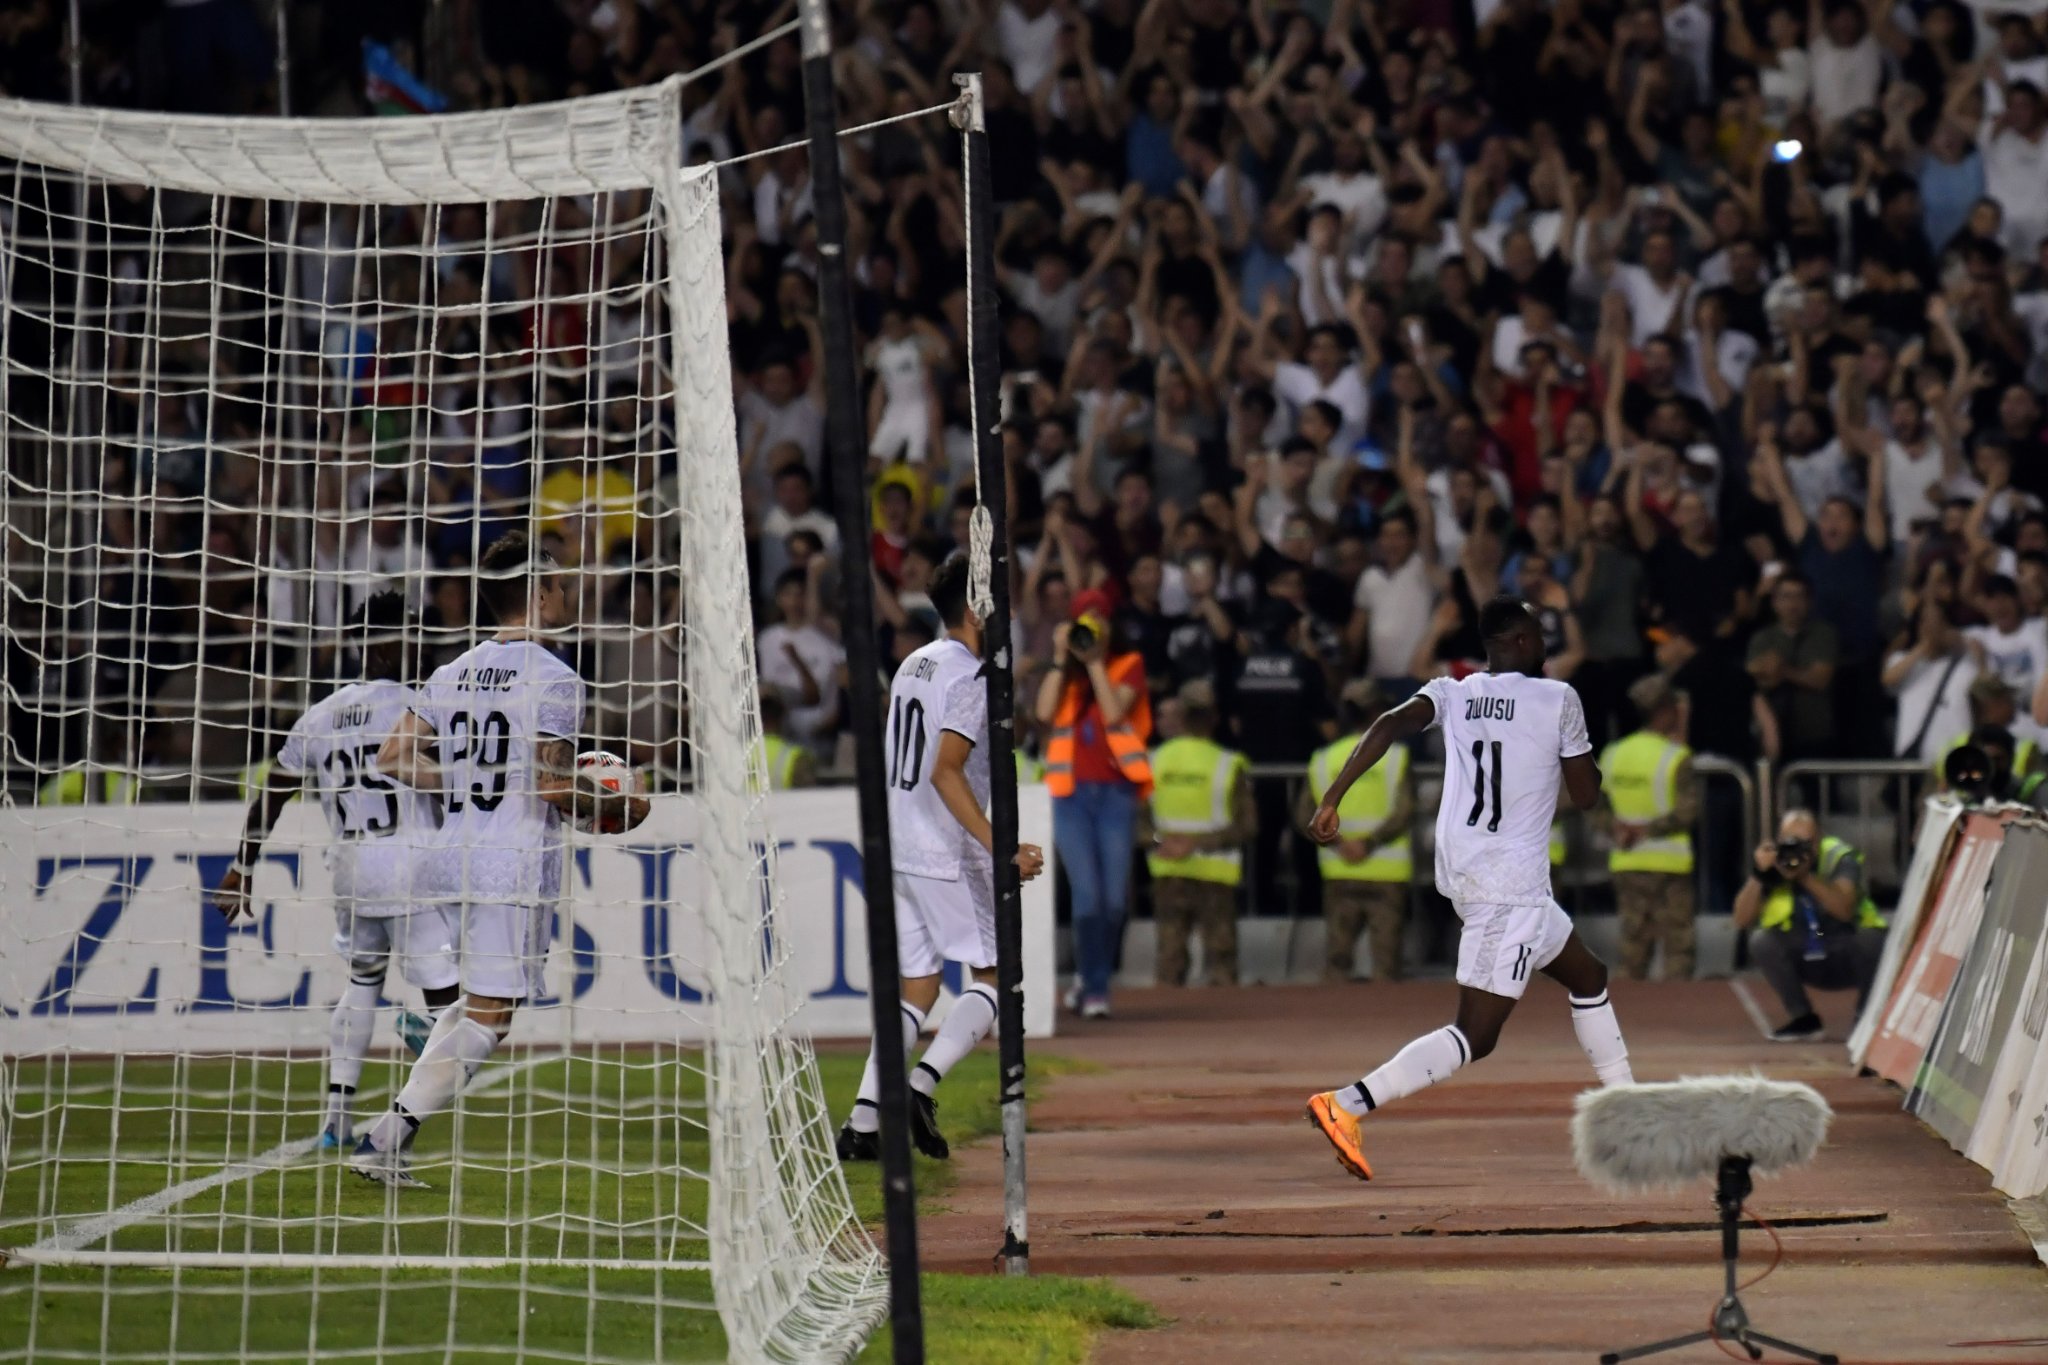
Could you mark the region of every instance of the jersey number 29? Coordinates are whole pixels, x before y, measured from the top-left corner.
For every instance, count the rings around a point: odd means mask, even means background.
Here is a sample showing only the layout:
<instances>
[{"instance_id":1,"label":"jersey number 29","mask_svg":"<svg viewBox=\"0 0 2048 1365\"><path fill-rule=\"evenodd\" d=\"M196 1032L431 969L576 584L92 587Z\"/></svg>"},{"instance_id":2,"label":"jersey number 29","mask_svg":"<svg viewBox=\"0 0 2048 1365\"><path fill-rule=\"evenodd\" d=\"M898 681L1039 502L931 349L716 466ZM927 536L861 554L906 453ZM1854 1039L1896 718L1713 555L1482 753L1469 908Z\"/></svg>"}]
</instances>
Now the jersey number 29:
<instances>
[{"instance_id":1,"label":"jersey number 29","mask_svg":"<svg viewBox=\"0 0 2048 1365\"><path fill-rule=\"evenodd\" d=\"M1472 807L1466 822L1468 826L1475 826L1486 812L1488 794L1487 781L1487 759L1490 746L1492 813L1486 827L1489 833L1498 832L1502 811L1502 743L1498 740L1491 741L1473 740L1471 747L1471 756L1474 763L1474 797Z\"/></svg>"},{"instance_id":2,"label":"jersey number 29","mask_svg":"<svg viewBox=\"0 0 2048 1365\"><path fill-rule=\"evenodd\" d=\"M447 791L448 808L453 812L461 811L467 803L484 812L495 811L504 797L507 781L505 766L509 751L510 723L504 713L495 711L475 716L465 711L457 711L449 719L449 764L469 762L476 777L465 788L459 781Z\"/></svg>"}]
</instances>

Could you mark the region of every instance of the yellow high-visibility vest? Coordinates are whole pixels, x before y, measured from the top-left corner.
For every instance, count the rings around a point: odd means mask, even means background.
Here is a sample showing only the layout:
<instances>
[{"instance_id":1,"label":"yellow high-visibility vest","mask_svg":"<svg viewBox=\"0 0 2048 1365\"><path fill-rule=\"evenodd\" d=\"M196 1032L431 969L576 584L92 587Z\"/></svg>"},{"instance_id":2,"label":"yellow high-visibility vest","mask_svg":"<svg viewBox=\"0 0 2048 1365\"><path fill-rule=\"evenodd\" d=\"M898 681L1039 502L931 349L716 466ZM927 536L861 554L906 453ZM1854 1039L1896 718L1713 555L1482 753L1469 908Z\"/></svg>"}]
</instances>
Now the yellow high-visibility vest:
<instances>
[{"instance_id":1,"label":"yellow high-visibility vest","mask_svg":"<svg viewBox=\"0 0 2048 1365\"><path fill-rule=\"evenodd\" d=\"M1632 825L1643 825L1670 814L1676 804L1676 782L1679 766L1692 756L1686 745L1648 730L1640 730L1608 745L1600 760L1606 790L1615 818ZM1690 832L1680 832L1653 838L1646 837L1629 849L1613 848L1609 855L1609 870L1688 874L1694 869L1694 852Z\"/></svg>"},{"instance_id":2,"label":"yellow high-visibility vest","mask_svg":"<svg viewBox=\"0 0 2048 1365\"><path fill-rule=\"evenodd\" d=\"M763 734L759 751L770 791L790 790L793 786L798 761L802 751L799 746L779 735Z\"/></svg>"},{"instance_id":3,"label":"yellow high-visibility vest","mask_svg":"<svg viewBox=\"0 0 2048 1365\"><path fill-rule=\"evenodd\" d=\"M1380 762L1349 789L1338 805L1340 837L1357 840L1374 831L1392 814L1408 776L1409 754L1404 745L1390 748ZM1326 881L1354 880L1372 882L1409 883L1413 867L1409 838L1404 834L1399 839L1373 849L1367 858L1356 863L1345 860L1332 845L1318 849L1320 873ZM1310 761L1308 774L1312 799L1319 805L1360 738L1356 735L1323 747Z\"/></svg>"},{"instance_id":4,"label":"yellow high-visibility vest","mask_svg":"<svg viewBox=\"0 0 2048 1365\"><path fill-rule=\"evenodd\" d=\"M250 800L265 790L273 764L272 759L266 758L245 767L238 776L238 787L241 798L245 801Z\"/></svg>"},{"instance_id":5,"label":"yellow high-visibility vest","mask_svg":"<svg viewBox=\"0 0 2048 1365\"><path fill-rule=\"evenodd\" d=\"M81 765L64 769L44 781L37 790L36 805L43 806L96 804L134 804L139 798L139 786L132 775L117 770Z\"/></svg>"},{"instance_id":6,"label":"yellow high-visibility vest","mask_svg":"<svg viewBox=\"0 0 2048 1365\"><path fill-rule=\"evenodd\" d=\"M1017 782L1020 786L1042 784L1045 778L1044 765L1021 749L1013 750Z\"/></svg>"},{"instance_id":7,"label":"yellow high-visibility vest","mask_svg":"<svg viewBox=\"0 0 2048 1365\"><path fill-rule=\"evenodd\" d=\"M1789 929L1792 924L1795 902L1793 889L1781 881L1766 897L1760 912L1759 927L1766 930ZM1855 851L1850 845L1832 836L1824 836L1820 841L1814 870L1822 880L1832 880L1834 870L1844 858ZM1889 923L1866 893L1858 907L1855 928L1885 928Z\"/></svg>"},{"instance_id":8,"label":"yellow high-visibility vest","mask_svg":"<svg viewBox=\"0 0 2048 1365\"><path fill-rule=\"evenodd\" d=\"M2026 775L2034 760L2036 753L2036 746L2032 740L2015 736L2015 750L2011 773L2016 780ZM1970 738L1969 732L1954 737L1945 745L1933 766L1936 775L1941 775L1948 754L1968 743Z\"/></svg>"},{"instance_id":9,"label":"yellow high-visibility vest","mask_svg":"<svg viewBox=\"0 0 2048 1365\"><path fill-rule=\"evenodd\" d=\"M1182 735L1163 744L1151 754L1153 789L1149 799L1153 825L1158 834L1217 834L1230 826L1230 800L1247 762L1243 755L1203 738ZM1231 886L1239 885L1242 877L1242 852L1234 849L1200 851L1185 858L1172 859L1153 852L1147 860L1153 877L1176 877Z\"/></svg>"}]
</instances>

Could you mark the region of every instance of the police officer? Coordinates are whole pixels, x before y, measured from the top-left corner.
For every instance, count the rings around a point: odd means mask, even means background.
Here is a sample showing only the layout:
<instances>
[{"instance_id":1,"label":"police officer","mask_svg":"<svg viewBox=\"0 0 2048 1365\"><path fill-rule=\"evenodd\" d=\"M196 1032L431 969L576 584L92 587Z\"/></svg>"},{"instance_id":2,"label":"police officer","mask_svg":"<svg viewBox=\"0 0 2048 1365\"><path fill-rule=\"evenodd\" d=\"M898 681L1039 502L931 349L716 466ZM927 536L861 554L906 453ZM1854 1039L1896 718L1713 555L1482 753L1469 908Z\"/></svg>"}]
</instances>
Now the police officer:
<instances>
[{"instance_id":1,"label":"police officer","mask_svg":"<svg viewBox=\"0 0 2048 1365\"><path fill-rule=\"evenodd\" d=\"M1352 979L1356 943L1362 928L1370 933L1372 975L1392 981L1402 976L1402 939L1413 868L1408 833L1414 806L1407 747L1395 746L1367 776L1352 786L1338 806L1340 839L1318 851L1326 932L1326 982ZM1368 678L1347 683L1340 695L1340 714L1345 736L1317 751L1308 764L1308 778L1296 810L1296 823L1305 833L1311 816L1369 725L1388 708L1388 700Z\"/></svg>"},{"instance_id":2,"label":"police officer","mask_svg":"<svg viewBox=\"0 0 2048 1365\"><path fill-rule=\"evenodd\" d=\"M1691 831L1699 816L1700 784L1693 770L1691 749L1686 745L1688 698L1661 675L1651 674L1628 688L1628 698L1644 721L1641 728L1607 746L1600 760L1612 847L1608 861L1618 907L1621 966L1630 979L1645 979L1654 947L1663 943L1665 979L1690 979L1695 961L1694 854Z\"/></svg>"},{"instance_id":3,"label":"police officer","mask_svg":"<svg viewBox=\"0 0 2048 1365\"><path fill-rule=\"evenodd\" d=\"M1862 854L1842 839L1821 836L1813 812L1797 809L1785 813L1774 841L1763 842L1754 852L1754 872L1738 893L1732 910L1736 929L1748 931L1748 954L1779 997L1789 1020L1770 1035L1773 1041L1795 1042L1820 1038L1824 1027L1805 990L1810 985L1826 989L1856 988L1858 1014L1864 1008L1883 949L1888 924L1866 892Z\"/></svg>"},{"instance_id":4,"label":"police officer","mask_svg":"<svg viewBox=\"0 0 2048 1365\"><path fill-rule=\"evenodd\" d=\"M1243 845L1252 833L1252 804L1248 766L1244 755L1217 744L1213 738L1219 718L1213 687L1200 679L1186 684L1178 694L1185 732L1161 744L1151 755L1153 790L1140 816L1140 841L1149 844L1159 984L1182 986L1188 971L1188 941L1191 930L1200 931L1205 952L1207 985L1236 984L1236 893L1242 880Z\"/></svg>"}]
</instances>

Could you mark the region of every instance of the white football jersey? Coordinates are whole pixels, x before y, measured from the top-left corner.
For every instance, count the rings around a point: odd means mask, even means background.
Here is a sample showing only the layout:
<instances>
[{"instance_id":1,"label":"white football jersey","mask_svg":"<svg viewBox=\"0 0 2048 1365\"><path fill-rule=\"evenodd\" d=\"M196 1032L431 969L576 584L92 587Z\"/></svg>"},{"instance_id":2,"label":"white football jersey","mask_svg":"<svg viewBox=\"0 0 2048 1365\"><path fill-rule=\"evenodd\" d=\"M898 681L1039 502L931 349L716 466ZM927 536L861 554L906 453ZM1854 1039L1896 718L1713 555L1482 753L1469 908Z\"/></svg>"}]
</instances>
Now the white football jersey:
<instances>
[{"instance_id":1,"label":"white football jersey","mask_svg":"<svg viewBox=\"0 0 2048 1365\"><path fill-rule=\"evenodd\" d=\"M311 707L291 728L274 761L278 771L298 777L316 793L334 838L325 851L336 898L355 901L358 914L403 913L412 897L414 864L419 848L432 838L437 818L432 798L380 773L373 764L382 743L419 699L413 688L395 681L376 679L347 685Z\"/></svg>"},{"instance_id":2,"label":"white football jersey","mask_svg":"<svg viewBox=\"0 0 2048 1365\"><path fill-rule=\"evenodd\" d=\"M891 684L885 742L893 868L896 872L945 879L958 879L964 857L988 862L988 855L947 808L930 781L944 730L960 734L975 746L964 769L975 800L986 810L990 791L985 680L980 676L981 660L959 641L948 639L926 645L906 658Z\"/></svg>"},{"instance_id":3,"label":"white football jersey","mask_svg":"<svg viewBox=\"0 0 2048 1365\"><path fill-rule=\"evenodd\" d=\"M1519 905L1542 904L1552 899L1548 845L1557 806L1562 760L1591 752L1581 700L1568 683L1519 674L1474 673L1461 680L1434 678L1420 690L1436 708L1431 725L1443 730L1446 772L1434 835L1437 888L1456 904Z\"/></svg>"},{"instance_id":4,"label":"white football jersey","mask_svg":"<svg viewBox=\"0 0 2048 1365\"><path fill-rule=\"evenodd\" d=\"M583 682L573 669L537 642L483 642L432 674L415 709L438 737L444 819L432 849L421 859L421 895L471 903L534 905L551 903L560 897L567 826L560 813L537 795L536 748L546 739L564 739L576 746L583 718Z\"/></svg>"}]
</instances>

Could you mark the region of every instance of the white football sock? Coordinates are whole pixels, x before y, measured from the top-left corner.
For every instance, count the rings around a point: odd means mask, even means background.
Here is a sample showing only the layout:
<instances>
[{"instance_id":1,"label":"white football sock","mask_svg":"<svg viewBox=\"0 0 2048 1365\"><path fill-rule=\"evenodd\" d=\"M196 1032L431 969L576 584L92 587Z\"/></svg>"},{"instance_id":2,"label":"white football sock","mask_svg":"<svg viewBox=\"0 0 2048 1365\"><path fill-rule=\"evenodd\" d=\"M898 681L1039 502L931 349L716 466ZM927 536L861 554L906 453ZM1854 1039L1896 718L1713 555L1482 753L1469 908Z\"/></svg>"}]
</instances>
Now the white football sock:
<instances>
[{"instance_id":1,"label":"white football sock","mask_svg":"<svg viewBox=\"0 0 2048 1365\"><path fill-rule=\"evenodd\" d=\"M328 1092L326 1121L333 1124L338 1118L343 1138L351 1117L353 1095L357 1089L373 1033L383 977L353 976L336 1005L330 1019L330 1045L328 1057Z\"/></svg>"},{"instance_id":2,"label":"white football sock","mask_svg":"<svg viewBox=\"0 0 2048 1365\"><path fill-rule=\"evenodd\" d=\"M1380 1106L1416 1092L1449 1077L1469 1060L1471 1047L1455 1023L1412 1040L1389 1061L1356 1084L1335 1092L1338 1105L1353 1116L1363 1116Z\"/></svg>"},{"instance_id":3,"label":"white football sock","mask_svg":"<svg viewBox=\"0 0 2048 1365\"><path fill-rule=\"evenodd\" d=\"M879 1086L878 1063L875 1047L880 1041L879 1036L871 1046L855 1104L847 1124L856 1132L871 1133L879 1131ZM915 1045L925 1019L925 1012L905 1001L899 1001L902 1021L901 1045L906 1056Z\"/></svg>"},{"instance_id":4,"label":"white football sock","mask_svg":"<svg viewBox=\"0 0 2048 1365\"><path fill-rule=\"evenodd\" d=\"M1603 990L1590 999L1569 995L1573 1024L1579 1042L1603 1087L1634 1084L1626 1046L1607 991Z\"/></svg>"},{"instance_id":5,"label":"white football sock","mask_svg":"<svg viewBox=\"0 0 2048 1365\"><path fill-rule=\"evenodd\" d=\"M997 1002L993 987L978 982L969 986L959 998L935 1037L911 1073L909 1083L914 1090L927 1095L933 1094L939 1082L959 1060L973 1050L996 1024Z\"/></svg>"},{"instance_id":6,"label":"white football sock","mask_svg":"<svg viewBox=\"0 0 2048 1365\"><path fill-rule=\"evenodd\" d=\"M471 1019L465 1010L449 1008L437 1022L391 1111L380 1117L369 1133L371 1144L382 1152L409 1139L425 1119L446 1109L501 1042L498 1032Z\"/></svg>"}]
</instances>

